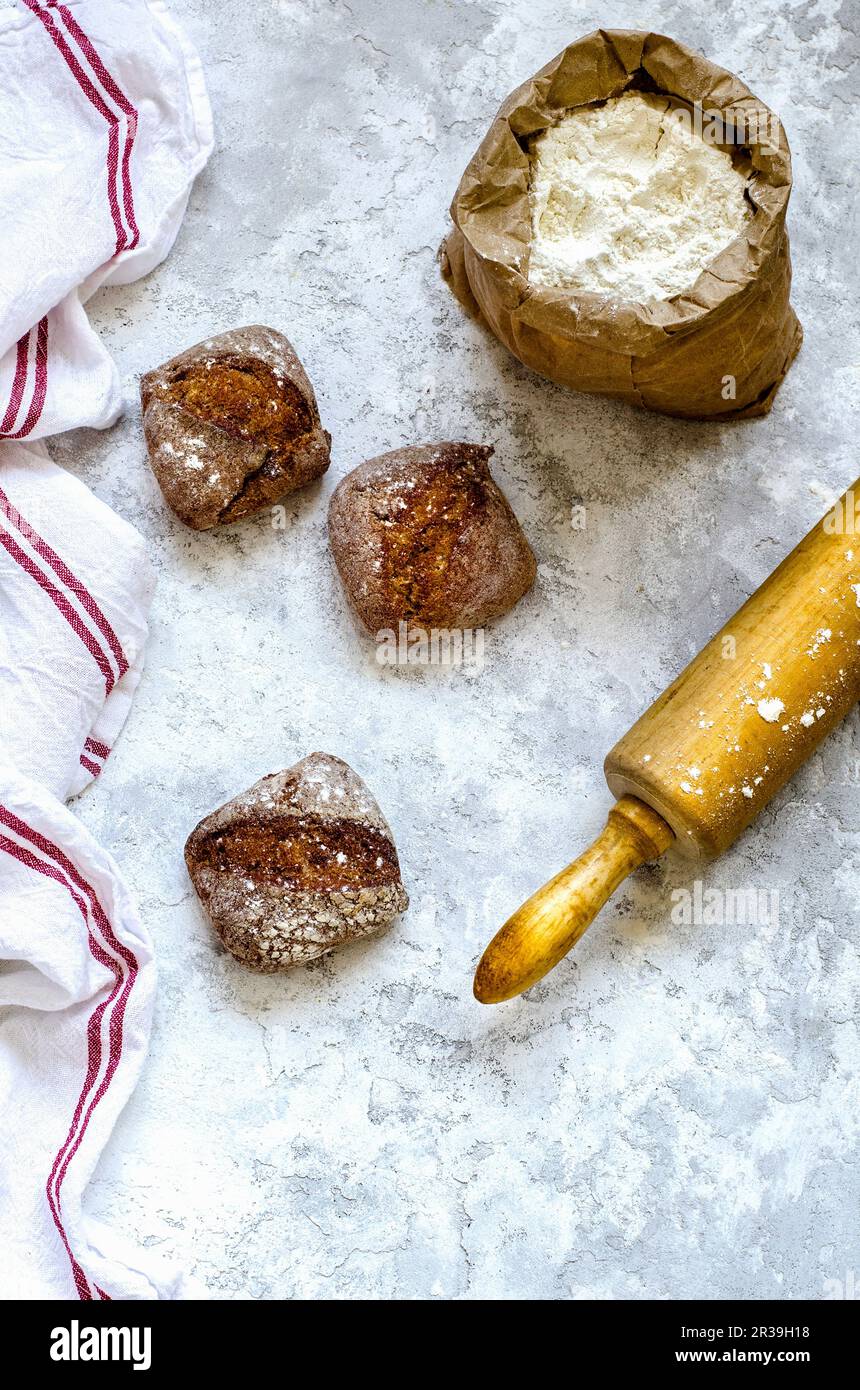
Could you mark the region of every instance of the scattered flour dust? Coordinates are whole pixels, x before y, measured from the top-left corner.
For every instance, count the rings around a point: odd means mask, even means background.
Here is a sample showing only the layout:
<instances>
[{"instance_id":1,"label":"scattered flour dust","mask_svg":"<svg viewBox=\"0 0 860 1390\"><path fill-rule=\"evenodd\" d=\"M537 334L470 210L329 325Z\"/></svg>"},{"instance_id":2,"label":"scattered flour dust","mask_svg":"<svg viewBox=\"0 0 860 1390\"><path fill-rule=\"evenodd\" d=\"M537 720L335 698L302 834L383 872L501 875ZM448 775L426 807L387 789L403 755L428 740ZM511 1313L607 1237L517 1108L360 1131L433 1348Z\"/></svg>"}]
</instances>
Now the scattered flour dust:
<instances>
[{"instance_id":1,"label":"scattered flour dust","mask_svg":"<svg viewBox=\"0 0 860 1390\"><path fill-rule=\"evenodd\" d=\"M747 174L731 157L692 131L687 112L667 97L631 91L600 104L573 109L532 141L531 203L532 231L529 279L539 285L615 294L630 300L666 299L690 287L704 267L739 235L752 212L745 196Z\"/></svg>"},{"instance_id":2,"label":"scattered flour dust","mask_svg":"<svg viewBox=\"0 0 860 1390\"><path fill-rule=\"evenodd\" d=\"M769 723L773 723L777 722L785 707L783 702L779 698L773 697L772 698L762 699L758 701L757 708L758 712L762 719Z\"/></svg>"},{"instance_id":3,"label":"scattered flour dust","mask_svg":"<svg viewBox=\"0 0 860 1390\"><path fill-rule=\"evenodd\" d=\"M807 650L806 654L813 657L816 656L822 644L829 642L832 636L832 630L828 628L820 628L815 634L811 645Z\"/></svg>"}]
</instances>

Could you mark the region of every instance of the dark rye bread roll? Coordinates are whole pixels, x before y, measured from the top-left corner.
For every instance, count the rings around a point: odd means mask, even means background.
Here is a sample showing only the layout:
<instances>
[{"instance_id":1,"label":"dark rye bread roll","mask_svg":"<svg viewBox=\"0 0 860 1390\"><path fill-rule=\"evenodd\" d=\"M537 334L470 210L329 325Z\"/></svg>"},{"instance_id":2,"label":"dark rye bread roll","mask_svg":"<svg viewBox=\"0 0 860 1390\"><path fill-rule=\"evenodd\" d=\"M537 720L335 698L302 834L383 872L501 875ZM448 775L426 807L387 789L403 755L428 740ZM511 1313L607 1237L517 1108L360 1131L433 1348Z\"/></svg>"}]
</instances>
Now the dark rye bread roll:
<instances>
[{"instance_id":1,"label":"dark rye bread roll","mask_svg":"<svg viewBox=\"0 0 860 1390\"><path fill-rule=\"evenodd\" d=\"M365 784L344 761L323 753L312 753L289 769L265 777L201 821L185 843L185 859L193 884L219 938L236 958L253 969L271 973L304 963L345 943L379 931L409 905L390 828Z\"/></svg>"},{"instance_id":2,"label":"dark rye bread roll","mask_svg":"<svg viewBox=\"0 0 860 1390\"><path fill-rule=\"evenodd\" d=\"M341 480L333 494L329 510L329 536L335 562L350 601L370 634L397 628L399 621L426 629L475 629L507 612L532 585L536 572L535 558L509 503L491 476L487 462L494 450L489 446L453 442L401 448L365 462Z\"/></svg>"},{"instance_id":3,"label":"dark rye bread roll","mask_svg":"<svg viewBox=\"0 0 860 1390\"><path fill-rule=\"evenodd\" d=\"M168 505L185 524L197 530L238 521L324 474L330 463L330 436L322 429L314 390L289 340L275 330L257 325L230 331L203 341L146 374L140 383L144 430L151 465Z\"/></svg>"}]
</instances>

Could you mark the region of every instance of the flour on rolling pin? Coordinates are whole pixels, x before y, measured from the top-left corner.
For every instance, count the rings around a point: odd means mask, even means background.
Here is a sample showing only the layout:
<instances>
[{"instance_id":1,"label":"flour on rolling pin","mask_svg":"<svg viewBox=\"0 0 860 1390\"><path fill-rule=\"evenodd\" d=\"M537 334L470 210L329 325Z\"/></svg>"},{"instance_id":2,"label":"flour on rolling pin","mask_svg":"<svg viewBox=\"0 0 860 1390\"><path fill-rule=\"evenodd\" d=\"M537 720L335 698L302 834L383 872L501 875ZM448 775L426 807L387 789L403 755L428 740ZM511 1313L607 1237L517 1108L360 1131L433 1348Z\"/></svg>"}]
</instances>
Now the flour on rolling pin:
<instances>
[{"instance_id":1,"label":"flour on rolling pin","mask_svg":"<svg viewBox=\"0 0 860 1390\"><path fill-rule=\"evenodd\" d=\"M606 781L618 799L600 836L581 856L536 893L506 922L482 955L475 977L475 996L485 1004L513 998L545 975L574 945L618 885L641 864L652 861L672 846L692 858L710 858L724 852L860 698L860 480L854 485L610 751L605 762Z\"/></svg>"},{"instance_id":2,"label":"flour on rolling pin","mask_svg":"<svg viewBox=\"0 0 860 1390\"><path fill-rule=\"evenodd\" d=\"M612 792L639 796L666 818L675 833L679 851L699 858L721 854L859 698L860 688L860 516L855 523L855 503L860 508L860 482L806 538L609 753L604 769Z\"/></svg>"}]
</instances>

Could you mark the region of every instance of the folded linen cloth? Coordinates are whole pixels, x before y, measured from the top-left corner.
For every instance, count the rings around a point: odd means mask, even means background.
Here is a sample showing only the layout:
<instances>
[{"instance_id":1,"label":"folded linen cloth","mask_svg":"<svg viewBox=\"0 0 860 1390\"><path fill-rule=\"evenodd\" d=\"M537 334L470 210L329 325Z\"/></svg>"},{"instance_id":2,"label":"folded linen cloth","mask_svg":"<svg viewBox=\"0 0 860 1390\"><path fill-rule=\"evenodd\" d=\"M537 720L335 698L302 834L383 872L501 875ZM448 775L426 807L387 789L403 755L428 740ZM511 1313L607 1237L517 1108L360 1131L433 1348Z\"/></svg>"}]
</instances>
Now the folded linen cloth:
<instances>
[{"instance_id":1,"label":"folded linen cloth","mask_svg":"<svg viewBox=\"0 0 860 1390\"><path fill-rule=\"evenodd\" d=\"M116 367L87 320L83 305L100 286L130 283L149 272L170 252L195 178L213 148L211 115L199 59L159 0L19 0L13 8L0 11L0 206L3 210L0 264L0 437L37 439L80 425L104 427L114 422L122 410L122 392Z\"/></svg>"},{"instance_id":2,"label":"folded linen cloth","mask_svg":"<svg viewBox=\"0 0 860 1390\"><path fill-rule=\"evenodd\" d=\"M139 1073L149 1039L155 971L151 944L114 862L63 803L99 776L124 721L142 669L153 580L142 537L30 441L77 425L106 426L122 411L117 370L87 321L83 305L99 285L126 283L151 270L171 249L194 177L212 150L211 117L198 59L158 0L19 0L14 9L0 9L0 206L0 578L0 1113L0 1297L105 1299L177 1296L181 1285L117 1233L100 1228L82 1209L83 1192Z\"/></svg>"}]
</instances>

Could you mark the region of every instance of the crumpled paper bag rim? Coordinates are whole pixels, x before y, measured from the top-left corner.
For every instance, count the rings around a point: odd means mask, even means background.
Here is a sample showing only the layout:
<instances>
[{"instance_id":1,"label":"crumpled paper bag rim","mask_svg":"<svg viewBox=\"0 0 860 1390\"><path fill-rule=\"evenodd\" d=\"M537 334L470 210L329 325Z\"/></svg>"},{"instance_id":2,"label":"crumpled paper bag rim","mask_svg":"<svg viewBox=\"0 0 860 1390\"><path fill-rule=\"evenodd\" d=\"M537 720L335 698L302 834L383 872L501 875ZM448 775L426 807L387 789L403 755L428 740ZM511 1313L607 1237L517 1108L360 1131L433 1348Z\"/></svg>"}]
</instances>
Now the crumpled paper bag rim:
<instances>
[{"instance_id":1,"label":"crumpled paper bag rim","mask_svg":"<svg viewBox=\"0 0 860 1390\"><path fill-rule=\"evenodd\" d=\"M703 315L733 308L731 303L754 286L764 263L777 252L784 234L784 218L791 187L791 156L782 122L737 77L670 37L645 30L598 30L571 43L506 99L463 175L451 206L451 217L465 245L454 235L443 249L443 265L455 291L470 313L479 310L462 260L467 250L493 266L495 282L504 282L505 308L534 325L565 337L593 340L607 334L614 340L632 338L637 354L654 350L669 337L694 328ZM688 289L666 300L642 302L596 293L533 285L527 279L531 231L529 192L530 161L523 142L575 107L599 102L636 86L723 113L732 109L767 124L774 148L754 142L745 147L753 171L747 191L756 211L744 231L715 257Z\"/></svg>"}]
</instances>

